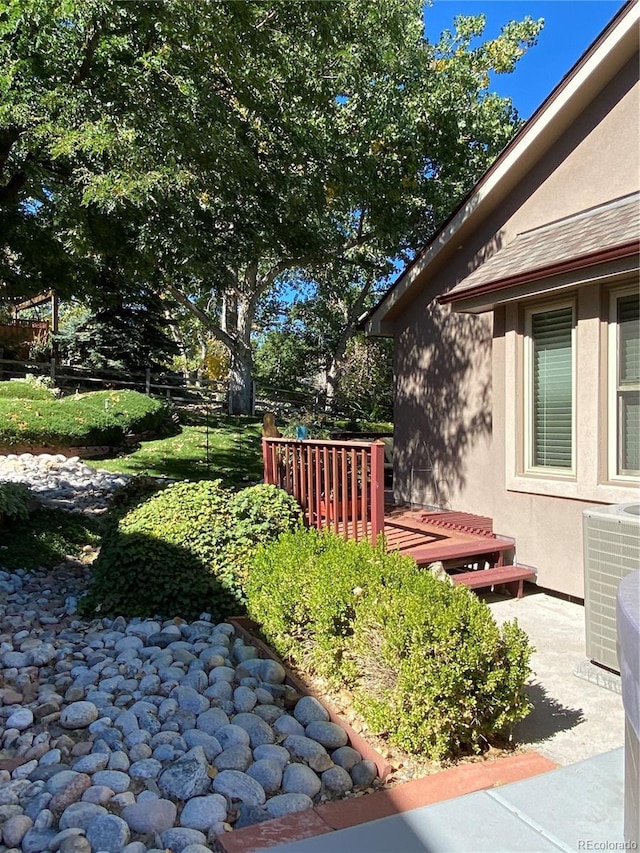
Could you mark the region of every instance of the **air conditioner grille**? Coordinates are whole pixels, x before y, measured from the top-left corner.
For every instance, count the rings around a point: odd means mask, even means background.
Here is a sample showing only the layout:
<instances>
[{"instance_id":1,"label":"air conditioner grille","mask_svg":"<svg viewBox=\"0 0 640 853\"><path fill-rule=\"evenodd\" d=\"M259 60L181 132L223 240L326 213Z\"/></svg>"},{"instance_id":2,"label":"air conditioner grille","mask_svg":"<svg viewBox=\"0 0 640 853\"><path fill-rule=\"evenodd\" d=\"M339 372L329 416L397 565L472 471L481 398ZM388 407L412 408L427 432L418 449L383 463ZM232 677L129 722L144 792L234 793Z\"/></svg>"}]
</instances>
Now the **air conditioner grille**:
<instances>
[{"instance_id":1,"label":"air conditioner grille","mask_svg":"<svg viewBox=\"0 0 640 853\"><path fill-rule=\"evenodd\" d=\"M623 577L640 567L640 518L629 513L628 505L593 508L583 512L584 538L585 605L587 654L591 660L613 669L618 669L616 645L617 640L616 625L616 598L618 585Z\"/></svg>"}]
</instances>

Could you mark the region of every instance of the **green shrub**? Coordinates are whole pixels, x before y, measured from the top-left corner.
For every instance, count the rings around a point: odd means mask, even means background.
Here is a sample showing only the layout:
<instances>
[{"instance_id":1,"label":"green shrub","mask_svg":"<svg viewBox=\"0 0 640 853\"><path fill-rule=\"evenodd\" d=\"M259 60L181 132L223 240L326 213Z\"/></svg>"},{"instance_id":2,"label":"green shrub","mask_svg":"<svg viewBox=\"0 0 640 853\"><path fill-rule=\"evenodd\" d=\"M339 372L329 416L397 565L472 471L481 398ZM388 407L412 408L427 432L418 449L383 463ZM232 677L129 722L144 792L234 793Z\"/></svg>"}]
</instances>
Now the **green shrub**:
<instances>
[{"instance_id":1,"label":"green shrub","mask_svg":"<svg viewBox=\"0 0 640 853\"><path fill-rule=\"evenodd\" d=\"M464 587L454 587L417 568L412 560L364 543L346 542L333 534L311 530L282 535L277 541L257 549L247 584L248 611L260 624L265 637L278 653L306 669L353 688L356 703L370 729L385 735L408 751L440 760L468 750L479 751L489 740L507 733L513 724L528 714L529 704L521 689L529 673L530 648L526 636L514 622L498 628L487 605Z\"/></svg>"},{"instance_id":2,"label":"green shrub","mask_svg":"<svg viewBox=\"0 0 640 853\"><path fill-rule=\"evenodd\" d=\"M0 520L4 517L20 520L26 520L28 517L30 504L34 498L30 489L26 484L19 483L4 482L0 484Z\"/></svg>"},{"instance_id":3,"label":"green shrub","mask_svg":"<svg viewBox=\"0 0 640 853\"><path fill-rule=\"evenodd\" d=\"M133 391L99 391L55 400L48 393L48 399L0 399L0 445L8 446L26 443L60 446L91 445L120 445L127 433L166 432L171 428L171 418L165 404Z\"/></svg>"},{"instance_id":4,"label":"green shrub","mask_svg":"<svg viewBox=\"0 0 640 853\"><path fill-rule=\"evenodd\" d=\"M32 381L8 381L6 382L0 382L0 399L21 399L44 400L52 400L55 396L51 389L47 387L43 384Z\"/></svg>"},{"instance_id":5,"label":"green shrub","mask_svg":"<svg viewBox=\"0 0 640 853\"><path fill-rule=\"evenodd\" d=\"M155 494L168 486L170 482L164 483L157 478L143 474L132 477L126 484L117 489L109 503L108 522L115 523L135 507L147 500Z\"/></svg>"},{"instance_id":6,"label":"green shrub","mask_svg":"<svg viewBox=\"0 0 640 853\"><path fill-rule=\"evenodd\" d=\"M366 542L347 541L328 531L320 532L312 529L283 534L277 541L259 548L255 555L247 585L247 605L250 616L260 623L264 635L279 653L307 669L335 680L348 678L349 666L343 657L352 633L355 614L385 587L396 588L405 576L412 574L417 570L413 561L396 553L387 553L383 545L375 547Z\"/></svg>"},{"instance_id":7,"label":"green shrub","mask_svg":"<svg viewBox=\"0 0 640 853\"><path fill-rule=\"evenodd\" d=\"M487 605L466 588L450 586L424 572L414 577L399 590L383 590L368 609L359 612L354 625L353 659L357 669L356 704L371 730L387 734L393 742L410 752L425 754L436 760L452 757L461 751L480 751L490 740L507 733L514 723L526 716L531 708L521 688L529 675L530 648L526 636L514 622L498 627Z\"/></svg>"},{"instance_id":8,"label":"green shrub","mask_svg":"<svg viewBox=\"0 0 640 853\"><path fill-rule=\"evenodd\" d=\"M9 570L19 569L34 570L42 567L51 568L62 562L68 554L80 559L86 545L98 545L102 528L100 520L91 518L78 513L70 513L66 511L39 506L29 515L28 524L7 524L2 532L2 549L0 549L0 567Z\"/></svg>"},{"instance_id":9,"label":"green shrub","mask_svg":"<svg viewBox=\"0 0 640 853\"><path fill-rule=\"evenodd\" d=\"M259 544L276 539L280 534L302 527L303 520L301 508L294 498L283 490L269 484L260 484L232 494L228 505L229 519L228 540L223 553L219 554L220 569L228 587L233 590L237 600L244 608L246 604L246 589L254 552Z\"/></svg>"},{"instance_id":10,"label":"green shrub","mask_svg":"<svg viewBox=\"0 0 640 853\"><path fill-rule=\"evenodd\" d=\"M105 534L100 555L94 565L90 593L83 603L83 612L88 614L96 612L146 616L160 615L191 617L204 610L211 611L218 618L243 611L244 583L252 551L258 541L266 541L291 525L300 524L300 512L290 497L274 487L252 487L235 494L222 488L219 480L174 484L134 507L121 518L116 528Z\"/></svg>"}]
</instances>

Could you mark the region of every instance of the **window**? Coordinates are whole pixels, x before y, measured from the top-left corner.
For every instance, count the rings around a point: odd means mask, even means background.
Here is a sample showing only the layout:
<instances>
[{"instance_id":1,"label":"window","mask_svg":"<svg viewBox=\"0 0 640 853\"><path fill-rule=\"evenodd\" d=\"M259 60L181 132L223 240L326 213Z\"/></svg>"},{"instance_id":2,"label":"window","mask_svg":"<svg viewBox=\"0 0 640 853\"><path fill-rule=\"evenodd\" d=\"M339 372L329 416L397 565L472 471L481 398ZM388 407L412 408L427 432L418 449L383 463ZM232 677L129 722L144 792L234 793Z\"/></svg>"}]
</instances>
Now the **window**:
<instances>
[{"instance_id":1,"label":"window","mask_svg":"<svg viewBox=\"0 0 640 853\"><path fill-rule=\"evenodd\" d=\"M637 291L628 289L612 294L610 311L609 340L610 399L609 404L609 478L636 478L640 476L640 297Z\"/></svg>"},{"instance_id":2,"label":"window","mask_svg":"<svg viewBox=\"0 0 640 853\"><path fill-rule=\"evenodd\" d=\"M572 475L574 471L574 435L575 425L574 402L574 329L575 325L574 308L573 304L565 304L542 310L530 310L527 314L525 365L527 375L525 407L525 453L526 469L531 472L554 473L561 476Z\"/></svg>"}]
</instances>

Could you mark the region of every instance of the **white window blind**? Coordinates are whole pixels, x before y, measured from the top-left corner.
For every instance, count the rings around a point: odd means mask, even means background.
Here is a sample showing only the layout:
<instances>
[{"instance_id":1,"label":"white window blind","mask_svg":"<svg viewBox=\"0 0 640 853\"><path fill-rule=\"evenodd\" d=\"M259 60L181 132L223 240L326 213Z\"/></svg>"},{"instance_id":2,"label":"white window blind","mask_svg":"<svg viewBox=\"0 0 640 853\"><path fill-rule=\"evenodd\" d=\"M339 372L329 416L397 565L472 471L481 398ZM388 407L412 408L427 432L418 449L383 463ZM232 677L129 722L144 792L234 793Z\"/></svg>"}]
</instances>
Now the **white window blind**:
<instances>
[{"instance_id":1,"label":"white window blind","mask_svg":"<svg viewBox=\"0 0 640 853\"><path fill-rule=\"evenodd\" d=\"M531 313L531 341L532 397L530 410L531 414L531 455L530 464L534 467L572 470L573 464L573 354L572 350L573 316L573 306L565 306L553 310Z\"/></svg>"},{"instance_id":2,"label":"white window blind","mask_svg":"<svg viewBox=\"0 0 640 853\"><path fill-rule=\"evenodd\" d=\"M640 296L635 293L619 297L617 301L616 321L617 325L617 375L617 434L618 438L617 475L640 475Z\"/></svg>"}]
</instances>

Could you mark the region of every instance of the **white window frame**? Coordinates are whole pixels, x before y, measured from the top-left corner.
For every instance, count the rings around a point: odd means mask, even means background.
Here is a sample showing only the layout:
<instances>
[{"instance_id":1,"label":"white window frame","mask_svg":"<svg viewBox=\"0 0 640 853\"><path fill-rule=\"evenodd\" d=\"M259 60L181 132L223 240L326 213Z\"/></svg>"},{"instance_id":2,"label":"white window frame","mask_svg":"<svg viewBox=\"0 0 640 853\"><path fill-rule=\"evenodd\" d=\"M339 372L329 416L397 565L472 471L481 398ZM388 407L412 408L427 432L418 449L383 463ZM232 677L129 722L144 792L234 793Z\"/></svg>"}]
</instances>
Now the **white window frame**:
<instances>
[{"instance_id":1,"label":"white window frame","mask_svg":"<svg viewBox=\"0 0 640 853\"><path fill-rule=\"evenodd\" d=\"M609 481L614 482L622 481L636 483L640 482L640 474L618 473L618 449L619 433L618 410L618 368L619 364L618 341L617 306L619 298L638 293L638 286L631 285L610 292L609 301L608 332L608 400L607 447L608 477Z\"/></svg>"},{"instance_id":2,"label":"white window frame","mask_svg":"<svg viewBox=\"0 0 640 853\"><path fill-rule=\"evenodd\" d=\"M577 315L575 299L540 304L527 308L525 314L524 357L524 474L554 479L576 480L576 424L577 348ZM572 401L571 405L572 421L571 448L571 468L547 467L533 464L533 354L532 321L535 314L545 313L563 308L571 308L572 316L571 342L572 384Z\"/></svg>"}]
</instances>

